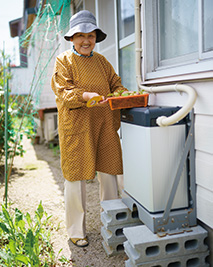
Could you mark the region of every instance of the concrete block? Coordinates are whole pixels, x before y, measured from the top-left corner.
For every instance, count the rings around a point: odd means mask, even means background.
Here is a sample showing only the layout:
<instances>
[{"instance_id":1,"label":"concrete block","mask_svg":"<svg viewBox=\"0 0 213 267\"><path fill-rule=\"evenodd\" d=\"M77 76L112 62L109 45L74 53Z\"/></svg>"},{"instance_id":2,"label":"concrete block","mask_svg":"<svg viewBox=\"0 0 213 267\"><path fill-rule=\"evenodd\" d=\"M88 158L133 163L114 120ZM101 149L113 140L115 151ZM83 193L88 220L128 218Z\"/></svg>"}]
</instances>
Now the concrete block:
<instances>
[{"instance_id":1,"label":"concrete block","mask_svg":"<svg viewBox=\"0 0 213 267\"><path fill-rule=\"evenodd\" d=\"M110 246L111 245L116 242L120 242L118 243L123 244L124 241L126 241L126 237L124 235L118 236L116 236L110 231L104 227L102 227L101 230L101 234L106 243Z\"/></svg>"},{"instance_id":2,"label":"concrete block","mask_svg":"<svg viewBox=\"0 0 213 267\"><path fill-rule=\"evenodd\" d=\"M139 222L138 213L137 211L131 211L122 201L122 199L115 199L113 200L109 200L103 201L101 202L101 206L104 211L101 214L101 219L103 222L106 228L108 228L109 225L115 225L127 223L132 223Z\"/></svg>"},{"instance_id":3,"label":"concrete block","mask_svg":"<svg viewBox=\"0 0 213 267\"><path fill-rule=\"evenodd\" d=\"M140 221L139 223L126 224L118 225L114 225L106 227L105 228L105 224L101 229L101 233L103 237L106 241L108 243L114 242L118 241L122 243L125 241L126 241L126 237L123 232L123 230L124 228L136 226L140 224L141 225Z\"/></svg>"},{"instance_id":4,"label":"concrete block","mask_svg":"<svg viewBox=\"0 0 213 267\"><path fill-rule=\"evenodd\" d=\"M115 255L120 253L124 253L123 242L127 240L123 232L123 228L130 227L143 224L139 219L137 211L131 212L127 207L122 201L121 199L116 199L114 200L109 200L101 202L101 206L103 210L101 214L101 219L103 226L101 229L101 233L104 240L103 245L106 252L108 256Z\"/></svg>"},{"instance_id":5,"label":"concrete block","mask_svg":"<svg viewBox=\"0 0 213 267\"><path fill-rule=\"evenodd\" d=\"M208 251L208 246L204 242L207 235L207 231L200 226L192 227L190 232L184 232L179 234L171 235L167 235L163 237L159 237L157 234L153 234L144 224L140 226L125 228L123 230L125 237L126 235L127 240L124 244L125 251L131 261L137 264L144 262L149 262L151 258L153 261L177 257L190 254L194 254Z\"/></svg>"},{"instance_id":6,"label":"concrete block","mask_svg":"<svg viewBox=\"0 0 213 267\"><path fill-rule=\"evenodd\" d=\"M124 249L123 244L117 243L116 242L114 243L110 246L104 241L102 241L102 244L105 251L108 256L112 256L117 255L123 253L124 253Z\"/></svg>"},{"instance_id":7,"label":"concrete block","mask_svg":"<svg viewBox=\"0 0 213 267\"><path fill-rule=\"evenodd\" d=\"M142 225L143 223L137 218L132 219L134 220L130 219L130 220L127 219L123 221L121 220L122 221L117 221L111 220L111 216L108 215L104 212L102 212L101 215L101 221L104 226L105 227L109 229L111 228L112 229L113 227L117 227L129 225L129 226L134 225L134 226L138 225ZM119 209L118 212L119 214Z\"/></svg>"},{"instance_id":8,"label":"concrete block","mask_svg":"<svg viewBox=\"0 0 213 267\"><path fill-rule=\"evenodd\" d=\"M130 260L129 258L126 262L125 260L125 267L136 267L140 266L145 267L210 267L210 266L206 261L207 255L208 257L209 252L207 251L208 252L204 252L192 254L188 254L181 257L181 256L174 257L170 258L161 259L159 260L140 263L137 264Z\"/></svg>"}]
</instances>

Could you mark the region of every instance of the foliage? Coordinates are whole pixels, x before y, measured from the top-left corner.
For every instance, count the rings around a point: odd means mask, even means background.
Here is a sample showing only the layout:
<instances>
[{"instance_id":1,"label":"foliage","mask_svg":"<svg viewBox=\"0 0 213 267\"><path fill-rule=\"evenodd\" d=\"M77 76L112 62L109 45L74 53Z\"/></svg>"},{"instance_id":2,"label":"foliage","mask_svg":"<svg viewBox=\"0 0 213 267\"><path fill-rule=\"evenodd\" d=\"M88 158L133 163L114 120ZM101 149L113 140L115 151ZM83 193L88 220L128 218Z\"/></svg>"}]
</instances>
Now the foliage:
<instances>
[{"instance_id":1,"label":"foliage","mask_svg":"<svg viewBox=\"0 0 213 267\"><path fill-rule=\"evenodd\" d=\"M8 99L7 120L8 118L7 133L8 147L7 154L9 159L17 155L22 156L24 152L22 142L23 134L26 133L29 137L35 134L35 129L36 129L33 117L35 115L32 111L32 105L30 101L24 96L16 96L9 94ZM5 115L6 117L5 110L5 94L4 89L6 88L5 83L7 81L9 85L10 78L11 80L11 75L9 71L9 65L3 66L0 61L0 164L5 154ZM8 57L1 51L2 58L6 60ZM9 93L10 91L8 87Z\"/></svg>"},{"instance_id":2,"label":"foliage","mask_svg":"<svg viewBox=\"0 0 213 267\"><path fill-rule=\"evenodd\" d=\"M43 208L41 201L37 209L33 220L29 213L23 214L20 210L16 208L12 216L6 207L2 204L2 210L0 213L0 237L1 235L0 244L0 266L4 267L7 266L11 267L12 266L21 267L25 266L30 267L38 267L43 266L48 267L63 266L59 264L68 264L69 260L63 256L59 259L55 254L50 240L51 238L51 231L52 227L49 221L51 217L47 215Z\"/></svg>"},{"instance_id":3,"label":"foliage","mask_svg":"<svg viewBox=\"0 0 213 267\"><path fill-rule=\"evenodd\" d=\"M53 155L56 157L60 155L60 149L59 145L54 145L53 143L49 143L49 148L53 151Z\"/></svg>"},{"instance_id":4,"label":"foliage","mask_svg":"<svg viewBox=\"0 0 213 267\"><path fill-rule=\"evenodd\" d=\"M18 115L20 102L14 102L14 98L13 96L9 96L8 103L9 101L9 107L7 113L8 122L7 131L8 149L7 154L8 152L8 158L12 157L14 155L18 155L22 156L24 152L22 142L24 132L25 133L29 136L31 136L35 133L35 129L34 120L26 115L23 119L25 121L24 122L20 130L19 127L20 129L21 120ZM5 152L5 101L4 94L1 94L0 97L0 163ZM16 100L20 101L19 100L18 97Z\"/></svg>"}]
</instances>

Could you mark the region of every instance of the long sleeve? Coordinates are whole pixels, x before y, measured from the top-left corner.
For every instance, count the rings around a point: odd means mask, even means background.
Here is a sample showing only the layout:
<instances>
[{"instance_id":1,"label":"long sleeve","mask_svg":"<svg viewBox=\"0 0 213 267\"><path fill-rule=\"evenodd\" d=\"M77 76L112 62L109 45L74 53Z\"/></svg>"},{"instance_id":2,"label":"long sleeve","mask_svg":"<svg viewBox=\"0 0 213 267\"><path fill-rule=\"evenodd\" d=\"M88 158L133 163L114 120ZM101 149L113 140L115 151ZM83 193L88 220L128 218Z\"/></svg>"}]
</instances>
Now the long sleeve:
<instances>
[{"instance_id":1,"label":"long sleeve","mask_svg":"<svg viewBox=\"0 0 213 267\"><path fill-rule=\"evenodd\" d=\"M57 57L56 60L53 75L51 81L51 86L56 96L56 101L60 102L63 105L69 108L76 108L80 107L85 106L85 101L84 101L82 96L85 91L84 89L76 87L73 82L72 68L70 67L68 62L65 57L61 59L61 58Z\"/></svg>"},{"instance_id":2,"label":"long sleeve","mask_svg":"<svg viewBox=\"0 0 213 267\"><path fill-rule=\"evenodd\" d=\"M117 75L113 67L110 62L106 60L106 58L102 56L102 60L104 60L103 62L105 66L106 71L107 69L108 76L108 80L110 88L110 92L112 93L116 91L124 90L127 91L128 89L123 86L121 82L121 77Z\"/></svg>"}]
</instances>

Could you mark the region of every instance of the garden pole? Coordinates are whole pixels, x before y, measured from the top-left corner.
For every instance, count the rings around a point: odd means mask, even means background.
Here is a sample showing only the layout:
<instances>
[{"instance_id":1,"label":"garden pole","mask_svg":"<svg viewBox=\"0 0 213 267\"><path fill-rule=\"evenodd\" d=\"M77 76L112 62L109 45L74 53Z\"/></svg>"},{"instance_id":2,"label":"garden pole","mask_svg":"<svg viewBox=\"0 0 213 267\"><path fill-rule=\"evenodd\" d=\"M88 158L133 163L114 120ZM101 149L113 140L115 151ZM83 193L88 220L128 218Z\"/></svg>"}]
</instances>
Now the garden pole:
<instances>
[{"instance_id":1,"label":"garden pole","mask_svg":"<svg viewBox=\"0 0 213 267\"><path fill-rule=\"evenodd\" d=\"M5 99L5 205L7 209L7 199L8 183L8 152L8 94L9 90L8 89L8 77L6 82Z\"/></svg>"},{"instance_id":2,"label":"garden pole","mask_svg":"<svg viewBox=\"0 0 213 267\"><path fill-rule=\"evenodd\" d=\"M7 200L8 182L8 162L8 97L9 93L8 86L8 77L6 80L6 72L5 51L3 46L3 76L4 80L3 81L4 85L4 89L5 107L5 169L4 167L5 173L5 205L7 209Z\"/></svg>"}]
</instances>

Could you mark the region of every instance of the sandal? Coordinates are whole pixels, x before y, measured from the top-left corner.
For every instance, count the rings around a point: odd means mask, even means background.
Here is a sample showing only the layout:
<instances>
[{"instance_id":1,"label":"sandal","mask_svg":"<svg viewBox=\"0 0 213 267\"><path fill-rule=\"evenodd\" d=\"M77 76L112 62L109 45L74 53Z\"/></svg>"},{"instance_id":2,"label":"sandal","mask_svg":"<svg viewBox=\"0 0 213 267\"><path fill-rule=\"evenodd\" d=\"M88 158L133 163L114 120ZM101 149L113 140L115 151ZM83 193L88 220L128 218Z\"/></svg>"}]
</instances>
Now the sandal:
<instances>
[{"instance_id":1,"label":"sandal","mask_svg":"<svg viewBox=\"0 0 213 267\"><path fill-rule=\"evenodd\" d=\"M75 245L79 247L84 247L88 246L89 243L87 237L83 238L70 238L71 242Z\"/></svg>"}]
</instances>

